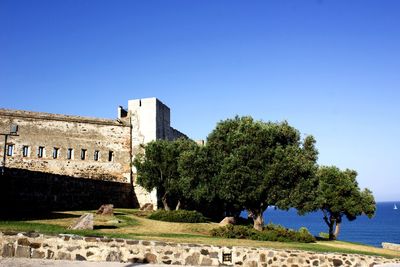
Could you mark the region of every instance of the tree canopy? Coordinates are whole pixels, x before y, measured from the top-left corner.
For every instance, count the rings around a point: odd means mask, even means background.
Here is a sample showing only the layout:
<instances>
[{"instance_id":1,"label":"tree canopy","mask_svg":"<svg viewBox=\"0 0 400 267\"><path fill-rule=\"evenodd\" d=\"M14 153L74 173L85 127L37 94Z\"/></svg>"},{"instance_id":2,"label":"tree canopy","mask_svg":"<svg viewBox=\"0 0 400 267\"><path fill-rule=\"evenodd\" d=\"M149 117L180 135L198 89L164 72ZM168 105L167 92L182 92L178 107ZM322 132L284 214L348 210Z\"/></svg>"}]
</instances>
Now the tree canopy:
<instances>
[{"instance_id":1,"label":"tree canopy","mask_svg":"<svg viewBox=\"0 0 400 267\"><path fill-rule=\"evenodd\" d=\"M137 183L149 190L156 189L165 209L169 210L171 204L201 211L207 216L217 219L223 216L238 216L245 208L254 220L254 228L259 230L263 229L263 213L270 204L282 209L296 208L300 214L321 209L329 229L330 238L334 239L338 235L343 215L352 220L363 213L370 217L375 213L375 202L372 193L367 189L361 191L356 180L357 172L350 170L342 171L335 167L318 167L317 162L318 154L313 136L300 137L300 132L286 122L270 122L256 121L249 117L241 117L237 117L219 122L216 127L209 135L205 146L200 146L191 140L183 139L172 141L159 140L148 143L145 147L145 152L134 160L138 173Z\"/></svg>"},{"instance_id":2,"label":"tree canopy","mask_svg":"<svg viewBox=\"0 0 400 267\"><path fill-rule=\"evenodd\" d=\"M193 141L186 139L179 139L174 142L163 140L152 141L145 146L145 153L137 155L133 163L137 170L138 176L136 182L151 192L155 187L157 189L157 193L162 202L165 210L170 210L169 204L173 198L178 201L175 204L179 206L182 195L179 189L179 181L180 175L178 172L178 161L181 153L196 145Z\"/></svg>"},{"instance_id":3,"label":"tree canopy","mask_svg":"<svg viewBox=\"0 0 400 267\"><path fill-rule=\"evenodd\" d=\"M354 220L359 216L363 214L367 215L370 219L375 213L376 207L374 198L371 191L368 189L361 190L359 187L356 179L357 175L356 171L347 169L343 171L336 167L332 166L331 167L323 166L318 169L317 176L317 185L313 194L315 197L310 205L308 206L307 211L320 209L324 213L324 218L323 218L329 229L329 239L336 239L338 236L343 216L345 216L350 221Z\"/></svg>"},{"instance_id":4,"label":"tree canopy","mask_svg":"<svg viewBox=\"0 0 400 267\"><path fill-rule=\"evenodd\" d=\"M217 157L215 161L220 163L220 169L217 175L218 192L219 196L225 203L227 212L234 214L244 209L250 212L254 220L254 227L261 230L263 226L263 212L270 205L275 205L279 208L286 209L294 205L293 199L300 184L312 178L315 170L317 153L311 136L306 138L303 143L300 137L300 133L286 122L278 123L255 121L250 117L237 117L220 122L208 138L207 145Z\"/></svg>"}]
</instances>

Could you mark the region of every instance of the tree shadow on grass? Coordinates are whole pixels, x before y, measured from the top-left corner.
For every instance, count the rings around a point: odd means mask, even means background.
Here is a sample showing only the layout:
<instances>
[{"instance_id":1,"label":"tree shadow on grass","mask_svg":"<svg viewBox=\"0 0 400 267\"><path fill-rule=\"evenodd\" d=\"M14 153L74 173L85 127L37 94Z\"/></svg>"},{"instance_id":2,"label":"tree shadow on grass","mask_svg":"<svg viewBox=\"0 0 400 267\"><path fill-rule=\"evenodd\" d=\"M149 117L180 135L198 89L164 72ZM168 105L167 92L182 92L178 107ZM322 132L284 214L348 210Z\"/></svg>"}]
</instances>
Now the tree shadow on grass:
<instances>
[{"instance_id":1,"label":"tree shadow on grass","mask_svg":"<svg viewBox=\"0 0 400 267\"><path fill-rule=\"evenodd\" d=\"M114 225L95 225L94 228L94 230L107 229L117 229L118 227Z\"/></svg>"},{"instance_id":2,"label":"tree shadow on grass","mask_svg":"<svg viewBox=\"0 0 400 267\"><path fill-rule=\"evenodd\" d=\"M68 213L60 212L55 212L47 211L43 212L33 211L28 211L24 210L26 211L16 211L4 213L0 213L0 220L7 221L17 221L38 220L46 220L59 219L72 218L76 218L80 217L80 215Z\"/></svg>"}]
</instances>

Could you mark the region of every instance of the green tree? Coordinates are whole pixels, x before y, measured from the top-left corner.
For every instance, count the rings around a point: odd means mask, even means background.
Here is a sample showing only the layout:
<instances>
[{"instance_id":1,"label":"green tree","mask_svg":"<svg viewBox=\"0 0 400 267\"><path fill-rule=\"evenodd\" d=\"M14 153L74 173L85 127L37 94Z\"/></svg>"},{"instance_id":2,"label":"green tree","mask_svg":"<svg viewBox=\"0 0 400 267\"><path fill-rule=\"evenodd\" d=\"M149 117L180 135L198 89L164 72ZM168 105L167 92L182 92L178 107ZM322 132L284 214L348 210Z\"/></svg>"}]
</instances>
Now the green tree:
<instances>
[{"instance_id":1,"label":"green tree","mask_svg":"<svg viewBox=\"0 0 400 267\"><path fill-rule=\"evenodd\" d=\"M196 146L191 149L184 151L179 158L178 170L180 175L179 185L179 190L184 197L187 205L185 208L194 209L201 212L209 218L217 219L221 219L224 210L223 208L223 204L218 196L219 189L216 184L217 175L220 168L213 151L206 146Z\"/></svg>"},{"instance_id":2,"label":"green tree","mask_svg":"<svg viewBox=\"0 0 400 267\"><path fill-rule=\"evenodd\" d=\"M349 221L355 220L357 216L364 214L370 218L374 216L376 208L375 201L371 191L367 189L362 190L360 189L356 180L357 175L356 171L347 169L343 171L333 166L329 167L323 166L318 169L317 176L318 185L314 191L315 198L312 205L306 208L315 210L319 209L323 211L324 216L323 218L329 229L329 240L335 239L338 237L343 216L346 216Z\"/></svg>"},{"instance_id":3,"label":"green tree","mask_svg":"<svg viewBox=\"0 0 400 267\"><path fill-rule=\"evenodd\" d=\"M314 146L314 139L310 136L302 142L298 131L286 122L278 123L255 121L250 117L237 117L218 123L215 129L208 137L207 146L217 154L215 161L220 163L220 169L216 183L219 190L218 195L226 204L227 212L235 215L243 209L248 210L254 221L254 228L260 231L263 227L263 213L269 205L274 205L281 209L287 209L295 204L294 199L299 193L299 184L313 178L317 152Z\"/></svg>"},{"instance_id":4,"label":"green tree","mask_svg":"<svg viewBox=\"0 0 400 267\"><path fill-rule=\"evenodd\" d=\"M137 179L137 183L150 191L155 188L165 210L170 210L169 204L173 198L177 200L176 205L176 209L179 209L181 195L179 189L179 183L178 160L182 152L190 149L196 145L193 141L181 138L174 141L162 140L153 141L145 145L143 154L138 155L135 159L133 163L137 170L138 175Z\"/></svg>"}]
</instances>

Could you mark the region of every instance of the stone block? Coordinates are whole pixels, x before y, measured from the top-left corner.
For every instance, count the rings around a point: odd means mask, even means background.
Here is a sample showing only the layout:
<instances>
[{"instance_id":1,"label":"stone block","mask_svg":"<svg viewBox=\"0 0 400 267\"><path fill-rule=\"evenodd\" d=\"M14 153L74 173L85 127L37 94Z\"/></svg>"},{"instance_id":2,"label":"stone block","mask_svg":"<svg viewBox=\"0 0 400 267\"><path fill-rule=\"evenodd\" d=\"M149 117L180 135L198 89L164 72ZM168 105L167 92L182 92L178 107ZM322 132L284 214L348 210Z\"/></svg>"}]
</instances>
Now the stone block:
<instances>
[{"instance_id":1,"label":"stone block","mask_svg":"<svg viewBox=\"0 0 400 267\"><path fill-rule=\"evenodd\" d=\"M144 255L145 263L157 263L157 256L155 254L149 253L147 253Z\"/></svg>"},{"instance_id":2,"label":"stone block","mask_svg":"<svg viewBox=\"0 0 400 267\"><path fill-rule=\"evenodd\" d=\"M32 258L42 259L46 257L44 256L46 255L44 251L40 251L35 249L32 252Z\"/></svg>"},{"instance_id":3,"label":"stone block","mask_svg":"<svg viewBox=\"0 0 400 267\"><path fill-rule=\"evenodd\" d=\"M121 259L121 253L119 252L114 251L110 251L106 258L106 261L113 262L119 262Z\"/></svg>"},{"instance_id":4,"label":"stone block","mask_svg":"<svg viewBox=\"0 0 400 267\"><path fill-rule=\"evenodd\" d=\"M231 225L235 225L236 223L236 219L233 217L226 217L218 224L221 226Z\"/></svg>"},{"instance_id":5,"label":"stone block","mask_svg":"<svg viewBox=\"0 0 400 267\"><path fill-rule=\"evenodd\" d=\"M97 210L96 214L101 215L108 216L112 216L114 215L113 211L114 205L112 204L103 204L103 206L102 204L98 210Z\"/></svg>"},{"instance_id":6,"label":"stone block","mask_svg":"<svg viewBox=\"0 0 400 267\"><path fill-rule=\"evenodd\" d=\"M67 229L78 230L93 230L93 214L89 213L85 213L74 223Z\"/></svg>"},{"instance_id":7,"label":"stone block","mask_svg":"<svg viewBox=\"0 0 400 267\"><path fill-rule=\"evenodd\" d=\"M75 260L76 259L78 261L86 261L86 258L83 256L79 254L76 254Z\"/></svg>"},{"instance_id":8,"label":"stone block","mask_svg":"<svg viewBox=\"0 0 400 267\"><path fill-rule=\"evenodd\" d=\"M212 261L211 259L207 257L203 257L200 264L202 266L208 266L212 265Z\"/></svg>"},{"instance_id":9,"label":"stone block","mask_svg":"<svg viewBox=\"0 0 400 267\"><path fill-rule=\"evenodd\" d=\"M36 238L40 236L40 233L34 232L26 232L28 233L23 233L24 236L32 238Z\"/></svg>"},{"instance_id":10,"label":"stone block","mask_svg":"<svg viewBox=\"0 0 400 267\"><path fill-rule=\"evenodd\" d=\"M151 211L155 208L154 207L152 203L145 203L144 205L140 207L140 210L145 211Z\"/></svg>"},{"instance_id":11,"label":"stone block","mask_svg":"<svg viewBox=\"0 0 400 267\"><path fill-rule=\"evenodd\" d=\"M30 247L24 246L17 246L16 253L15 252L15 257L24 258L30 258Z\"/></svg>"},{"instance_id":12,"label":"stone block","mask_svg":"<svg viewBox=\"0 0 400 267\"><path fill-rule=\"evenodd\" d=\"M2 257L14 257L15 253L15 249L13 244L9 243L8 244L4 244L2 253Z\"/></svg>"},{"instance_id":13,"label":"stone block","mask_svg":"<svg viewBox=\"0 0 400 267\"><path fill-rule=\"evenodd\" d=\"M46 258L49 259L53 259L55 254L54 251L50 250L47 250L47 254Z\"/></svg>"},{"instance_id":14,"label":"stone block","mask_svg":"<svg viewBox=\"0 0 400 267\"><path fill-rule=\"evenodd\" d=\"M191 265L195 266L199 264L200 254L201 253L196 252L194 253L190 256L188 256L185 260L185 265Z\"/></svg>"},{"instance_id":15,"label":"stone block","mask_svg":"<svg viewBox=\"0 0 400 267\"><path fill-rule=\"evenodd\" d=\"M70 246L72 247L68 247L67 249L69 252L73 252L72 251L81 249L81 246Z\"/></svg>"},{"instance_id":16,"label":"stone block","mask_svg":"<svg viewBox=\"0 0 400 267\"><path fill-rule=\"evenodd\" d=\"M209 255L209 251L206 249L201 249L200 251L201 255Z\"/></svg>"},{"instance_id":17,"label":"stone block","mask_svg":"<svg viewBox=\"0 0 400 267\"><path fill-rule=\"evenodd\" d=\"M70 253L60 252L58 252L57 259L62 260L71 260L72 258Z\"/></svg>"},{"instance_id":18,"label":"stone block","mask_svg":"<svg viewBox=\"0 0 400 267\"><path fill-rule=\"evenodd\" d=\"M29 246L30 244L30 243L27 238L20 238L19 240L18 238L17 244L21 246Z\"/></svg>"},{"instance_id":19,"label":"stone block","mask_svg":"<svg viewBox=\"0 0 400 267\"><path fill-rule=\"evenodd\" d=\"M37 249L41 247L41 244L39 243L33 242L35 243L30 243L30 247L34 249Z\"/></svg>"},{"instance_id":20,"label":"stone block","mask_svg":"<svg viewBox=\"0 0 400 267\"><path fill-rule=\"evenodd\" d=\"M336 266L342 266L343 264L342 260L337 259L333 259L333 265Z\"/></svg>"}]
</instances>

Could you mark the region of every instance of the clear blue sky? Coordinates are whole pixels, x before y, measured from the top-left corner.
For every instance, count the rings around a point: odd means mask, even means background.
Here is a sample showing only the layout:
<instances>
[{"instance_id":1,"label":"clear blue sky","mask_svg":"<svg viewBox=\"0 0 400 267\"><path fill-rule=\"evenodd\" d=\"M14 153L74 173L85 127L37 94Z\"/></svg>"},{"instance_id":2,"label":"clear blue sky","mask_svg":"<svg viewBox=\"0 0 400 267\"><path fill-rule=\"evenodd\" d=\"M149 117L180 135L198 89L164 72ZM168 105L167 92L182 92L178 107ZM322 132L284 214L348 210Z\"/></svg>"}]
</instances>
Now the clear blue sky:
<instances>
[{"instance_id":1,"label":"clear blue sky","mask_svg":"<svg viewBox=\"0 0 400 267\"><path fill-rule=\"evenodd\" d=\"M205 139L218 121L237 115L250 115L257 119L277 121L286 120L303 133L315 135L320 154L319 163L358 170L360 187L368 187L373 191L377 200L400 200L400 125L400 0L345 0L205 1L162 1L38 0L34 1L0 0L0 107L96 117L115 118L117 105L126 106L128 99L156 96L170 107L173 126L186 133L194 139Z\"/></svg>"}]
</instances>

